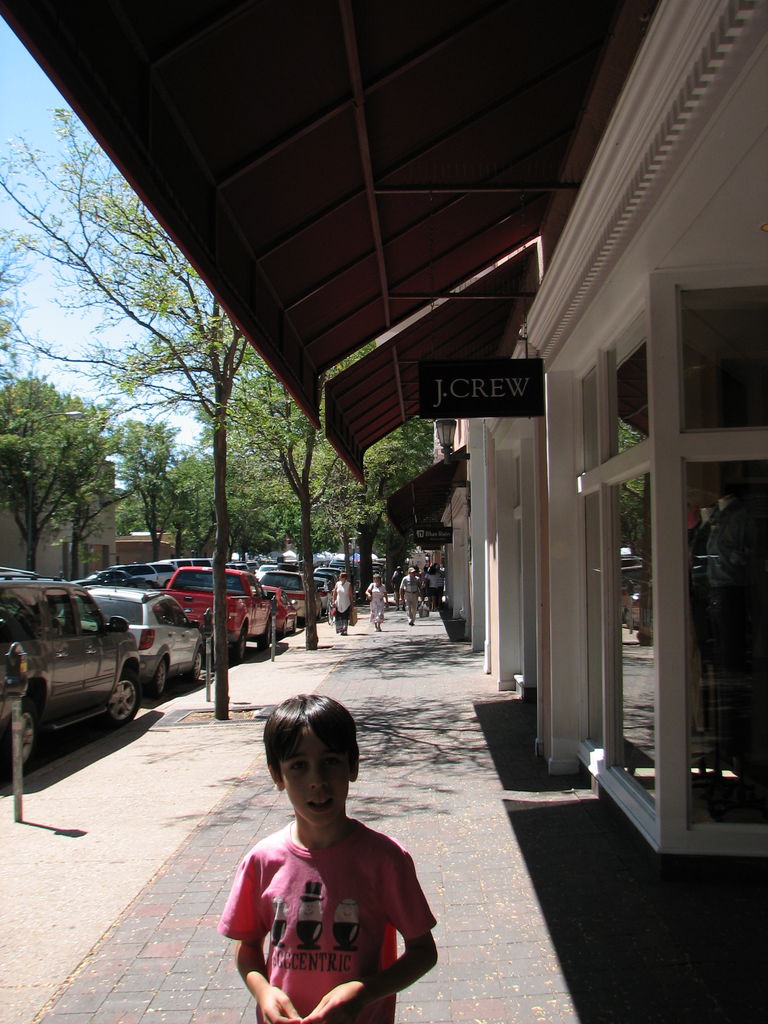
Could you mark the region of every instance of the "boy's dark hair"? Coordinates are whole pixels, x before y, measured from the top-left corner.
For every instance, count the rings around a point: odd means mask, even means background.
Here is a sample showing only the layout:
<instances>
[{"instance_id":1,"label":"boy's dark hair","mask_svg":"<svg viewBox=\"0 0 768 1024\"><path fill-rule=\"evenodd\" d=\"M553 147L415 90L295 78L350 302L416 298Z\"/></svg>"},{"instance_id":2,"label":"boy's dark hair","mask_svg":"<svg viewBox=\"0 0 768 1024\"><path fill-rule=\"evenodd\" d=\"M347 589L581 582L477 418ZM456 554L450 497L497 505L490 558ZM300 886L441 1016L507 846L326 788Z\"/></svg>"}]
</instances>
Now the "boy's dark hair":
<instances>
[{"instance_id":1,"label":"boy's dark hair","mask_svg":"<svg viewBox=\"0 0 768 1024\"><path fill-rule=\"evenodd\" d=\"M275 708L268 718L264 732L264 741L268 766L277 774L281 774L281 762L288 760L294 753L298 746L303 732L308 728L333 752L347 754L351 770L356 769L359 759L359 750L356 738L356 725L349 711L338 702L324 695L306 695L302 694L286 700Z\"/></svg>"}]
</instances>

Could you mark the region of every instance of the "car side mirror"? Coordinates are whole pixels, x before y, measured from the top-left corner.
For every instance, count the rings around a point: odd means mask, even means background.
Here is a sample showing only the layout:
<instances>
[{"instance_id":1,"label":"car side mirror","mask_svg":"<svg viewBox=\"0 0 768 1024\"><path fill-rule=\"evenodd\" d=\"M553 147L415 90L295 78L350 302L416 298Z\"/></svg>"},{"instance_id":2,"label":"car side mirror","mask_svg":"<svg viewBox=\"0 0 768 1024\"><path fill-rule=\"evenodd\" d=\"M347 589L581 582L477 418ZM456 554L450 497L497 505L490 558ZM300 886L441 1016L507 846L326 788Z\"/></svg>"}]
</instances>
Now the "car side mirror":
<instances>
[{"instance_id":1,"label":"car side mirror","mask_svg":"<svg viewBox=\"0 0 768 1024\"><path fill-rule=\"evenodd\" d=\"M129 632L129 622L122 616L114 615L110 617L107 623L107 629L112 632L121 633Z\"/></svg>"}]
</instances>

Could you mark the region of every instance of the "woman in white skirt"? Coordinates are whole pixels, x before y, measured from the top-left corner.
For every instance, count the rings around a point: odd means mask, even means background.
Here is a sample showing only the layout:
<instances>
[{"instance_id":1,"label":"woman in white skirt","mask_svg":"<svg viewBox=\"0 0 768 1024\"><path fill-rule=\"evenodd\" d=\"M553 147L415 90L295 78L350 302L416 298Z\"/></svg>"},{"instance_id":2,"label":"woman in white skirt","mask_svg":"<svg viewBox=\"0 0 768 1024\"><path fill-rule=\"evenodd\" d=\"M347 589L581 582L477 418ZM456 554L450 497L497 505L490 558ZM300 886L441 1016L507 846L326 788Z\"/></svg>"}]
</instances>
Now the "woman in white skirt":
<instances>
[{"instance_id":1,"label":"woman in white skirt","mask_svg":"<svg viewBox=\"0 0 768 1024\"><path fill-rule=\"evenodd\" d=\"M381 624L384 620L384 616L385 610L388 605L388 597L386 588L382 582L381 574L376 573L373 577L373 581L366 590L366 595L371 604L370 618L376 630L381 632Z\"/></svg>"}]
</instances>

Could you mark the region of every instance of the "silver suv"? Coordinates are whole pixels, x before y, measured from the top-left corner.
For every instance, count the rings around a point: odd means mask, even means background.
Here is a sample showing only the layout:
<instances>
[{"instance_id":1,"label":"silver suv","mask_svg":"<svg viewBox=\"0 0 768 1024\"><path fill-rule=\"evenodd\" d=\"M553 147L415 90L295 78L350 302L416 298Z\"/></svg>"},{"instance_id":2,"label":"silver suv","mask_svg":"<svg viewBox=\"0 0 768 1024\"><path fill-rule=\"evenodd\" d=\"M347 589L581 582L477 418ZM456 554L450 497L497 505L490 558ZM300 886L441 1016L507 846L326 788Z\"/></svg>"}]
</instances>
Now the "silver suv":
<instances>
[{"instance_id":1,"label":"silver suv","mask_svg":"<svg viewBox=\"0 0 768 1024\"><path fill-rule=\"evenodd\" d=\"M134 719L141 702L140 666L136 641L124 618L117 616L107 619L86 589L66 582L33 578L29 574L0 571L0 656L4 657L13 641L20 642L28 658L28 688L22 703L22 749L25 762L31 756L41 729L53 730L100 715L105 725L115 728ZM0 661L0 736L5 762L9 764L12 699L7 690L3 661Z\"/></svg>"},{"instance_id":2,"label":"silver suv","mask_svg":"<svg viewBox=\"0 0 768 1024\"><path fill-rule=\"evenodd\" d=\"M192 681L196 681L201 673L203 641L198 625L189 621L177 600L169 594L120 588L92 587L89 592L107 617L118 615L128 620L130 632L136 637L141 663L141 682L155 697L164 694L168 678L179 675L189 675Z\"/></svg>"}]
</instances>

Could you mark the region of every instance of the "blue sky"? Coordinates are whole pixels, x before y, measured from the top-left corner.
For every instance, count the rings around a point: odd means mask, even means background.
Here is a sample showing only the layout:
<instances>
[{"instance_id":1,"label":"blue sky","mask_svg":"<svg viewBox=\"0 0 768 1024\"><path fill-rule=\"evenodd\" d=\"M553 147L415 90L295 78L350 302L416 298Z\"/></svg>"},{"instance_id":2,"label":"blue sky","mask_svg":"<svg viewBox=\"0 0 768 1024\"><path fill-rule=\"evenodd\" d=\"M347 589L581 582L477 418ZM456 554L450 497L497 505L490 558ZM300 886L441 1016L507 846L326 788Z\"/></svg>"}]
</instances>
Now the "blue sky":
<instances>
[{"instance_id":1,"label":"blue sky","mask_svg":"<svg viewBox=\"0 0 768 1024\"><path fill-rule=\"evenodd\" d=\"M0 17L0 161L10 139L22 137L35 148L55 153L58 145L52 126L51 109L68 105L33 58L4 21ZM33 265L33 275L21 297L25 312L23 323L27 333L49 340L56 339L77 347L88 334L98 329L98 319L83 312L67 313L55 304L55 286L45 265ZM60 365L38 368L61 388L94 400L93 385L80 377L63 373ZM179 444L192 444L200 431L188 416L169 419L179 432ZM6 228L19 228L23 226L11 202L0 198L0 224Z\"/></svg>"}]
</instances>

